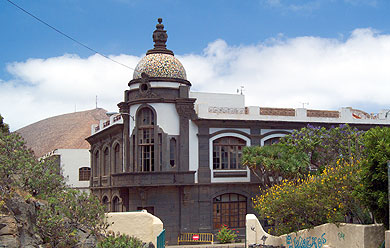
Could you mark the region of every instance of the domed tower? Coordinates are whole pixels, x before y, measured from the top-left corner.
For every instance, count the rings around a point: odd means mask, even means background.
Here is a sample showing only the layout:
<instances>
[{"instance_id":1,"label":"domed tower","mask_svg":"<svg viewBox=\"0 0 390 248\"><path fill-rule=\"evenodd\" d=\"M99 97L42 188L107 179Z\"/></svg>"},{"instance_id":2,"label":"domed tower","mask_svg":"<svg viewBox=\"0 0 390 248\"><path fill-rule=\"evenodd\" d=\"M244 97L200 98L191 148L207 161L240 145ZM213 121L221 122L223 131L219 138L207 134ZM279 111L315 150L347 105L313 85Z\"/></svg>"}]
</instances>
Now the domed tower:
<instances>
[{"instance_id":1,"label":"domed tower","mask_svg":"<svg viewBox=\"0 0 390 248\"><path fill-rule=\"evenodd\" d=\"M153 33L154 48L147 51L146 56L140 60L134 71L133 78L129 83L129 89L125 91L124 102L118 104L124 120L124 171L129 172L189 172L189 144L190 120L196 118L194 107L195 99L189 98L189 89L191 84L187 79L184 67L171 50L166 49L167 35L160 17Z\"/></svg>"}]
</instances>

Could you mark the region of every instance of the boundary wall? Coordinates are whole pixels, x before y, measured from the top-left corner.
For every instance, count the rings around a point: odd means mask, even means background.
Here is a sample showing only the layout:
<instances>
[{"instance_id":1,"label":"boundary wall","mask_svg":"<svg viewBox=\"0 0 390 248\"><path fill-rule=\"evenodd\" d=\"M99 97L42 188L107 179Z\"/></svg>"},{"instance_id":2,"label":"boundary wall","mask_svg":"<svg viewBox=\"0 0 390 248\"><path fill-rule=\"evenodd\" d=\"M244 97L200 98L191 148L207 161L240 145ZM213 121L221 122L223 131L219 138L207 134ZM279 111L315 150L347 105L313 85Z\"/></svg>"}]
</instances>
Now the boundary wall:
<instances>
[{"instance_id":1,"label":"boundary wall","mask_svg":"<svg viewBox=\"0 0 390 248\"><path fill-rule=\"evenodd\" d=\"M288 248L305 248L314 247L319 248L323 247L336 248L376 248L380 246L385 237L385 230L382 224L361 225L359 224L347 224L343 223L338 226L334 224L329 223L318 226L311 229L306 229L298 231L298 232L280 236L273 236L266 233L255 215L251 214L247 214L246 219L246 247L255 244L262 244L265 238L265 245L284 246Z\"/></svg>"},{"instance_id":2,"label":"boundary wall","mask_svg":"<svg viewBox=\"0 0 390 248\"><path fill-rule=\"evenodd\" d=\"M136 237L147 243L152 242L156 248L157 246L157 237L163 230L163 224L161 220L157 217L149 213L145 210L134 212L124 212L106 213L107 221L109 224L108 231L112 231L115 233L120 232L121 234L125 234Z\"/></svg>"}]
</instances>

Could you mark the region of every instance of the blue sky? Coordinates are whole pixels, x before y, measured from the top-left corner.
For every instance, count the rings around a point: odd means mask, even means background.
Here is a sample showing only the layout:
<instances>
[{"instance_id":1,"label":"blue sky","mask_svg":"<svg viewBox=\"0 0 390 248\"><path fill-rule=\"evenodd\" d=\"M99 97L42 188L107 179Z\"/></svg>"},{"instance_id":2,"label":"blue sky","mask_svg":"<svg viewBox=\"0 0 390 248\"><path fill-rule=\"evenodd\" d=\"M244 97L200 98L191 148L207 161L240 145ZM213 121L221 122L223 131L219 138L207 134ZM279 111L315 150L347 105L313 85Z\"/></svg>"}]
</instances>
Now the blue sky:
<instances>
[{"instance_id":1,"label":"blue sky","mask_svg":"<svg viewBox=\"0 0 390 248\"><path fill-rule=\"evenodd\" d=\"M123 0L54 0L12 0L17 4L63 32L94 49L134 68L137 62L153 45L151 37L158 17L162 17L168 36L168 46L182 62L193 85L193 90L233 93L240 85L244 85L248 105L284 107L299 107L301 102L310 102L309 108L334 109L344 106L352 106L372 113L390 107L390 102L384 93L390 80L388 59L390 52L390 0L278 0L238 1L231 0L197 1L162 0L158 1ZM99 106L114 111L132 75L132 71L103 59L38 22L15 7L6 0L0 0L0 25L2 32L0 43L0 112L13 130L50 116L94 107L94 96L98 95ZM267 89L271 93L251 95L251 93ZM98 74L103 70L110 70L103 75Z\"/></svg>"}]
</instances>

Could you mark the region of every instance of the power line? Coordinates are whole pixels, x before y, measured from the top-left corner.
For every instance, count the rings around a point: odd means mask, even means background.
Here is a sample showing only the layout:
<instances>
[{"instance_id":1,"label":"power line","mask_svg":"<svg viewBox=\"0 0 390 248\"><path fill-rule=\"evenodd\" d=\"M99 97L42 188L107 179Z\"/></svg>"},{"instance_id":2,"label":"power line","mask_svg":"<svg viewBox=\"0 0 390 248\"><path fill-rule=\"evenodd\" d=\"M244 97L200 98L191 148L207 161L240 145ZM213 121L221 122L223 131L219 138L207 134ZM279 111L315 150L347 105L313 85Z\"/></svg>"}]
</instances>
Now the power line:
<instances>
[{"instance_id":1,"label":"power line","mask_svg":"<svg viewBox=\"0 0 390 248\"><path fill-rule=\"evenodd\" d=\"M135 69L128 66L109 57L84 44L80 42L68 35L51 25L44 21L39 18L16 4L10 0L5 0L7 1L22 11L35 19L45 25L62 35L76 43L89 50L105 58L134 71L135 71Z\"/></svg>"}]
</instances>

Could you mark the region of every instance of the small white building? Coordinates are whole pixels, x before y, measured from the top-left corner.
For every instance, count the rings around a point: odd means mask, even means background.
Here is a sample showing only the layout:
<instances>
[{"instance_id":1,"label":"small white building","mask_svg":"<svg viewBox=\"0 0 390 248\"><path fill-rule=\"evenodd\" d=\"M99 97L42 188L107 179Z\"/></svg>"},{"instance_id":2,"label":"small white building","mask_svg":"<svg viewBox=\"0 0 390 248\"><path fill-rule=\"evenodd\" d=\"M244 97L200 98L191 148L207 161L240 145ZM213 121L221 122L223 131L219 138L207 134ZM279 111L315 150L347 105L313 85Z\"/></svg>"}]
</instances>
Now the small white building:
<instances>
[{"instance_id":1,"label":"small white building","mask_svg":"<svg viewBox=\"0 0 390 248\"><path fill-rule=\"evenodd\" d=\"M55 157L55 162L58 163L61 173L64 177L67 183L70 187L84 191L89 191L89 187L91 171L90 164L90 156L89 149L56 149L51 152L45 155L44 158Z\"/></svg>"}]
</instances>

